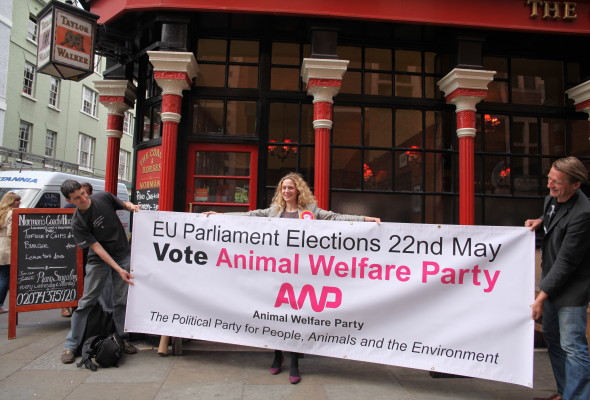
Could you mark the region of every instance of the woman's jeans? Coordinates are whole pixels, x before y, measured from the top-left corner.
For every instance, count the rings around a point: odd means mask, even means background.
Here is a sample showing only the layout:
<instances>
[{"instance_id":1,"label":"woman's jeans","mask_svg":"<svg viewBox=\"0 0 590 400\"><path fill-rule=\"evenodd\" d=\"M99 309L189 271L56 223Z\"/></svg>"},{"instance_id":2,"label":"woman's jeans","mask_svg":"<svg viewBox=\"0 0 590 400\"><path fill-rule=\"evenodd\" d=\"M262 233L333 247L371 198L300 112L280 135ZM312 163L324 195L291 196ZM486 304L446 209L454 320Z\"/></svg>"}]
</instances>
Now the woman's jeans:
<instances>
[{"instance_id":1,"label":"woman's jeans","mask_svg":"<svg viewBox=\"0 0 590 400\"><path fill-rule=\"evenodd\" d=\"M544 338L546 342L549 356L556 381L558 393L566 400L590 400L590 358L586 336L587 322L587 306L575 307L557 307L547 299L543 306L543 314L542 321Z\"/></svg>"}]
</instances>

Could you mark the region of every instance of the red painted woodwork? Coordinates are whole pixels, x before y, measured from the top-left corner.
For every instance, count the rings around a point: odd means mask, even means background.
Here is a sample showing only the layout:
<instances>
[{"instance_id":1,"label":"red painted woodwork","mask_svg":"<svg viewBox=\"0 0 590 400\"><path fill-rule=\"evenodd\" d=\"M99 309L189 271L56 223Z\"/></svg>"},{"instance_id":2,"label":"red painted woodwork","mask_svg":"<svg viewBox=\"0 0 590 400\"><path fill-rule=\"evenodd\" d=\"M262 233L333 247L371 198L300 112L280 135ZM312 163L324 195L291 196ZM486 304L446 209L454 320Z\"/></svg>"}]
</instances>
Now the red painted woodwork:
<instances>
[{"instance_id":1,"label":"red painted woodwork","mask_svg":"<svg viewBox=\"0 0 590 400\"><path fill-rule=\"evenodd\" d=\"M330 167L330 129L324 128L315 129L315 157L314 180L314 194L318 203L318 206L323 209L329 209Z\"/></svg>"},{"instance_id":2,"label":"red painted woodwork","mask_svg":"<svg viewBox=\"0 0 590 400\"><path fill-rule=\"evenodd\" d=\"M589 99L575 105L576 112L577 111L581 111L589 107L590 107L590 99Z\"/></svg>"},{"instance_id":3,"label":"red painted woodwork","mask_svg":"<svg viewBox=\"0 0 590 400\"><path fill-rule=\"evenodd\" d=\"M459 137L459 221L460 225L475 225L474 212L474 137L468 136Z\"/></svg>"},{"instance_id":4,"label":"red painted woodwork","mask_svg":"<svg viewBox=\"0 0 590 400\"><path fill-rule=\"evenodd\" d=\"M331 103L327 102L318 102L314 103L314 110L313 108L314 114L313 119L316 120L332 120L333 116L333 108Z\"/></svg>"},{"instance_id":5,"label":"red painted woodwork","mask_svg":"<svg viewBox=\"0 0 590 400\"><path fill-rule=\"evenodd\" d=\"M182 100L182 96L169 94L163 96L162 103L162 112L169 112L173 113L180 114L181 110Z\"/></svg>"},{"instance_id":6,"label":"red painted woodwork","mask_svg":"<svg viewBox=\"0 0 590 400\"><path fill-rule=\"evenodd\" d=\"M445 97L445 101L448 103L455 98L459 96L473 97L484 98L487 96L487 90L476 89L462 88L458 88L451 93Z\"/></svg>"},{"instance_id":7,"label":"red painted woodwork","mask_svg":"<svg viewBox=\"0 0 590 400\"><path fill-rule=\"evenodd\" d=\"M109 114L107 120L107 130L111 130L122 131L123 127L124 120L124 116L120 115L113 114Z\"/></svg>"},{"instance_id":8,"label":"red painted woodwork","mask_svg":"<svg viewBox=\"0 0 590 400\"><path fill-rule=\"evenodd\" d=\"M476 124L475 113L472 111L465 110L467 111L460 111L456 113L456 115L457 129L468 128L475 128Z\"/></svg>"},{"instance_id":9,"label":"red painted woodwork","mask_svg":"<svg viewBox=\"0 0 590 400\"><path fill-rule=\"evenodd\" d=\"M105 190L111 193L116 196L117 194L118 172L119 161L120 145L120 138L111 136L112 137L108 137L107 150L106 168L105 179ZM111 116L109 114L109 119Z\"/></svg>"},{"instance_id":10,"label":"red painted woodwork","mask_svg":"<svg viewBox=\"0 0 590 400\"><path fill-rule=\"evenodd\" d=\"M336 87L340 88L342 85L342 81L339 79L328 79L310 78L307 84L307 87L319 86L322 87Z\"/></svg>"},{"instance_id":11,"label":"red painted woodwork","mask_svg":"<svg viewBox=\"0 0 590 400\"><path fill-rule=\"evenodd\" d=\"M176 122L168 121L163 122L162 135L162 160L161 181L158 209L160 211L173 211L174 203L175 170L176 166L177 137L178 125ZM165 97L170 95L165 95Z\"/></svg>"},{"instance_id":12,"label":"red painted woodwork","mask_svg":"<svg viewBox=\"0 0 590 400\"><path fill-rule=\"evenodd\" d=\"M387 0L342 2L338 0L306 0L277 2L273 0L252 0L248 1L238 0L91 0L90 11L100 16L99 23L104 23L117 18L128 12L163 10L179 10L183 12L204 11L262 13L280 15L294 15L382 21L403 22L510 30L541 31L559 33L590 33L590 3L586 1L576 1L577 19L569 21L561 20L545 19L541 17L531 18L531 9L525 1L507 0L495 0L491 2L484 2L469 0L433 0L391 1Z\"/></svg>"}]
</instances>

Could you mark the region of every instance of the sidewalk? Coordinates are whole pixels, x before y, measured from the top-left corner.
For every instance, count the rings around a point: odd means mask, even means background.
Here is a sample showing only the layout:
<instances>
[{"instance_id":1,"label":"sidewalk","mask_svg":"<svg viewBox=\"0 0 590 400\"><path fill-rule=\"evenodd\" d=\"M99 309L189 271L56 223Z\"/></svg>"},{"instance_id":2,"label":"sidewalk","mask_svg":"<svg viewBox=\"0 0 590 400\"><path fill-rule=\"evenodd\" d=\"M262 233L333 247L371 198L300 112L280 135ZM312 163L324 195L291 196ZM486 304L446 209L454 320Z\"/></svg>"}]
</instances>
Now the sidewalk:
<instances>
[{"instance_id":1,"label":"sidewalk","mask_svg":"<svg viewBox=\"0 0 590 400\"><path fill-rule=\"evenodd\" d=\"M0 315L0 400L32 399L135 400L232 399L257 400L261 399L342 400L353 399L382 400L429 400L448 399L485 400L489 399L516 400L546 397L554 393L555 386L547 355L543 349L535 352L534 389L516 385L471 378L433 378L425 371L309 355L299 361L303 379L297 386L288 383L288 369L273 377L268 371L273 356L269 351L203 342L199 342L200 351L186 351L183 356L160 357L154 348L141 342L135 343L140 350L138 354L125 356L119 368L100 369L96 372L77 367L73 364L65 365L59 362L65 337L69 329L69 319L60 317L60 309L19 313L20 323L17 327L17 339L7 340L8 313Z\"/></svg>"}]
</instances>

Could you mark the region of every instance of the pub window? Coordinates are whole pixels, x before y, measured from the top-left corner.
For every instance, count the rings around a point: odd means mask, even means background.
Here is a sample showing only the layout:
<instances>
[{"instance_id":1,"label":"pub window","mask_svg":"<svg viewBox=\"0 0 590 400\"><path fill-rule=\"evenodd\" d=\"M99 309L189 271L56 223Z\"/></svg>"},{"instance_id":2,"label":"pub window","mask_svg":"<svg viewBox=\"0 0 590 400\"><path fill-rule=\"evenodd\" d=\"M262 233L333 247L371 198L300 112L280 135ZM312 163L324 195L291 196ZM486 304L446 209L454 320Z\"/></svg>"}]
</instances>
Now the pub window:
<instances>
[{"instance_id":1,"label":"pub window","mask_svg":"<svg viewBox=\"0 0 590 400\"><path fill-rule=\"evenodd\" d=\"M196 99L193 105L193 133L200 135L219 135L242 136L256 136L257 101L226 100Z\"/></svg>"},{"instance_id":2,"label":"pub window","mask_svg":"<svg viewBox=\"0 0 590 400\"><path fill-rule=\"evenodd\" d=\"M162 134L161 108L161 104L158 103L151 106L145 107L143 113L142 141L147 141L160 138Z\"/></svg>"},{"instance_id":3,"label":"pub window","mask_svg":"<svg viewBox=\"0 0 590 400\"><path fill-rule=\"evenodd\" d=\"M120 150L119 158L118 179L125 181L129 181L129 167L131 155L130 152L124 150Z\"/></svg>"},{"instance_id":4,"label":"pub window","mask_svg":"<svg viewBox=\"0 0 590 400\"><path fill-rule=\"evenodd\" d=\"M348 68L344 76L340 93L419 98L437 98L441 95L436 83L441 78L441 74L437 72L440 68L437 54L432 52L413 50L344 46L338 46L338 52L339 58L349 60Z\"/></svg>"},{"instance_id":5,"label":"pub window","mask_svg":"<svg viewBox=\"0 0 590 400\"><path fill-rule=\"evenodd\" d=\"M270 86L271 90L301 91L303 87L300 77L300 69L303 59L310 56L310 46L294 43L272 42L271 69L271 77Z\"/></svg>"},{"instance_id":6,"label":"pub window","mask_svg":"<svg viewBox=\"0 0 590 400\"><path fill-rule=\"evenodd\" d=\"M257 89L258 85L259 41L237 40L209 39L201 39L198 41L197 54L197 61L199 65L200 72L197 76L197 86L214 87L241 88L244 89Z\"/></svg>"}]
</instances>

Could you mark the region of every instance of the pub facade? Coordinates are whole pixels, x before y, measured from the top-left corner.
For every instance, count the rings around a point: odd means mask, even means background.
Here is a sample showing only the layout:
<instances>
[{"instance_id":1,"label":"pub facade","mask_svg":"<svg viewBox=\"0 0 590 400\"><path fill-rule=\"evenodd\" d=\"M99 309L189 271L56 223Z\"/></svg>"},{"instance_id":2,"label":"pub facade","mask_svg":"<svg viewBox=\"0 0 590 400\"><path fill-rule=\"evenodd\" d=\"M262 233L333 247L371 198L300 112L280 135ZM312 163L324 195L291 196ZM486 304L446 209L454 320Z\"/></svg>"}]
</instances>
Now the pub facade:
<instances>
[{"instance_id":1,"label":"pub facade","mask_svg":"<svg viewBox=\"0 0 590 400\"><path fill-rule=\"evenodd\" d=\"M163 0L87 0L80 3L99 18L97 52L110 59L102 82L97 83L101 101L112 113L110 131L117 131L122 109L136 107L134 200L146 208L180 212L237 211L268 207L280 177L293 170L301 173L313 189L320 207L344 213L376 216L388 222L500 225L522 225L522 220L539 215L546 191L546 176L553 159L575 154L590 168L590 127L586 110L590 96L590 66L587 49L590 37L590 1L569 2L504 0L491 2L418 0L411 2L383 1L355 2L319 1L281 2L222 0L215 1Z\"/></svg>"}]
</instances>

